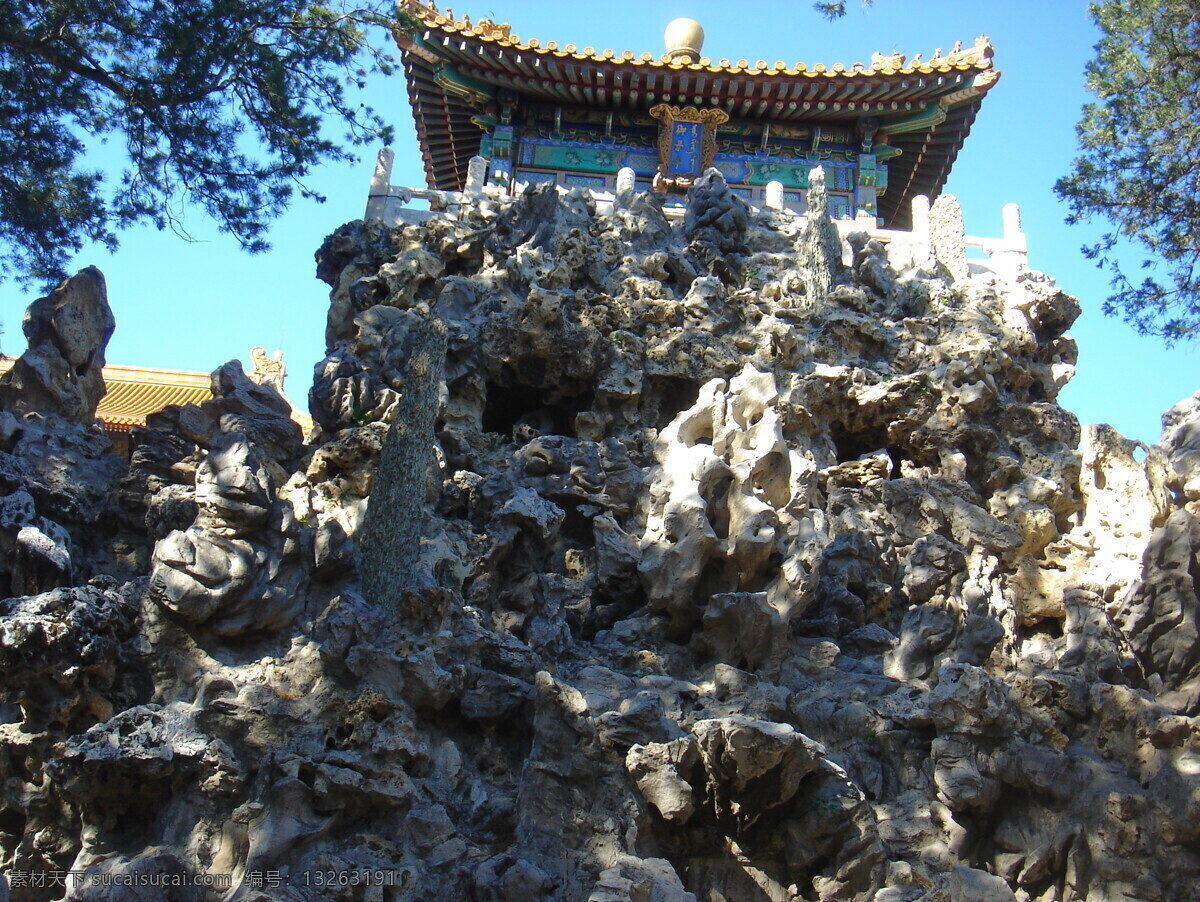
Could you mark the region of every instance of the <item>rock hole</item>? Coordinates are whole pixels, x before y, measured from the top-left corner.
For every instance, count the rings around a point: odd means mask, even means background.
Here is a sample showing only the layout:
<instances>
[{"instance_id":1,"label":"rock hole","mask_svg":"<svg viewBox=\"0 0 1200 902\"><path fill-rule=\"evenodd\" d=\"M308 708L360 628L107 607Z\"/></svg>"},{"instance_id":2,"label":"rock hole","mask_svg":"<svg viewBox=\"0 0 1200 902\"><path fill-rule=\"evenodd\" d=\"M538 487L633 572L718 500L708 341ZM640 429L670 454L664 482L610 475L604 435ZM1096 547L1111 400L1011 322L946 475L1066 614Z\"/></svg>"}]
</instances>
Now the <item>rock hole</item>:
<instances>
[{"instance_id":1,"label":"rock hole","mask_svg":"<svg viewBox=\"0 0 1200 902\"><path fill-rule=\"evenodd\" d=\"M1142 463L1147 459L1148 453L1147 447L1141 443L1137 443L1133 449L1132 456L1135 462Z\"/></svg>"},{"instance_id":2,"label":"rock hole","mask_svg":"<svg viewBox=\"0 0 1200 902\"><path fill-rule=\"evenodd\" d=\"M560 528L560 535L567 540L570 547L583 548L591 548L595 543L592 518L581 513L575 505L562 503L566 515Z\"/></svg>"},{"instance_id":3,"label":"rock hole","mask_svg":"<svg viewBox=\"0 0 1200 902\"><path fill-rule=\"evenodd\" d=\"M724 557L712 557L706 563L697 584L697 589L693 599L698 608L703 608L707 606L710 598L715 594L736 591L738 590L736 573L731 579Z\"/></svg>"},{"instance_id":4,"label":"rock hole","mask_svg":"<svg viewBox=\"0 0 1200 902\"><path fill-rule=\"evenodd\" d=\"M4 809L0 811L0 832L18 838L23 837L26 821L26 816L16 809Z\"/></svg>"},{"instance_id":5,"label":"rock hole","mask_svg":"<svg viewBox=\"0 0 1200 902\"><path fill-rule=\"evenodd\" d=\"M444 268L440 278L443 284L449 277L472 273L478 266L478 260L474 261L467 257L457 256L448 260L443 258L443 264Z\"/></svg>"},{"instance_id":6,"label":"rock hole","mask_svg":"<svg viewBox=\"0 0 1200 902\"><path fill-rule=\"evenodd\" d=\"M1093 466L1093 481L1097 489L1105 489L1107 482L1106 474L1102 466L1095 465L1097 466Z\"/></svg>"},{"instance_id":7,"label":"rock hole","mask_svg":"<svg viewBox=\"0 0 1200 902\"><path fill-rule=\"evenodd\" d=\"M901 464L905 461L913 462L911 457L900 448L895 446L887 446L885 450L891 461L891 466L889 478L896 479L901 477Z\"/></svg>"},{"instance_id":8,"label":"rock hole","mask_svg":"<svg viewBox=\"0 0 1200 902\"><path fill-rule=\"evenodd\" d=\"M1018 635L1023 639L1027 639L1040 636L1050 639L1061 639L1064 633L1062 620L1055 618L1045 618L1030 626L1020 628Z\"/></svg>"},{"instance_id":9,"label":"rock hole","mask_svg":"<svg viewBox=\"0 0 1200 902\"><path fill-rule=\"evenodd\" d=\"M494 382L488 382L482 421L483 431L508 436L519 435L523 444L538 435L558 435L575 438L574 422L576 415L590 406L591 393L560 397L553 401L548 400L549 392L523 385L502 386Z\"/></svg>"},{"instance_id":10,"label":"rock hole","mask_svg":"<svg viewBox=\"0 0 1200 902\"><path fill-rule=\"evenodd\" d=\"M891 460L889 478L895 479L901 476L901 465L903 461L915 462L910 455L898 446L887 444L887 434L883 426L857 432L852 432L839 422L831 425L831 436L835 446L838 464L853 461L865 455L884 450Z\"/></svg>"},{"instance_id":11,"label":"rock hole","mask_svg":"<svg viewBox=\"0 0 1200 902\"><path fill-rule=\"evenodd\" d=\"M862 456L879 450L886 446L886 434L882 428L876 428L854 432L841 423L832 423L830 433L835 447L838 464L854 461Z\"/></svg>"},{"instance_id":12,"label":"rock hole","mask_svg":"<svg viewBox=\"0 0 1200 902\"><path fill-rule=\"evenodd\" d=\"M774 451L761 458L754 466L751 473L751 479L756 495L777 510L786 506L791 496L788 460L780 451Z\"/></svg>"},{"instance_id":13,"label":"rock hole","mask_svg":"<svg viewBox=\"0 0 1200 902\"><path fill-rule=\"evenodd\" d=\"M599 585L594 597L595 605L585 620L583 626L583 637L588 641L592 641L600 630L610 629L619 621L631 615L646 603L645 591L638 580L634 579L626 583L610 586Z\"/></svg>"},{"instance_id":14,"label":"rock hole","mask_svg":"<svg viewBox=\"0 0 1200 902\"><path fill-rule=\"evenodd\" d=\"M729 504L729 492L733 482L733 474L726 472L719 472L714 476L708 477L699 487L700 494L706 501L705 514L718 538L724 539L728 538L730 521Z\"/></svg>"},{"instance_id":15,"label":"rock hole","mask_svg":"<svg viewBox=\"0 0 1200 902\"><path fill-rule=\"evenodd\" d=\"M647 379L642 400L643 421L651 423L660 431L668 426L680 412L691 407L697 400L700 386L695 381L676 376L652 376Z\"/></svg>"},{"instance_id":16,"label":"rock hole","mask_svg":"<svg viewBox=\"0 0 1200 902\"><path fill-rule=\"evenodd\" d=\"M315 786L316 776L315 766L310 762L305 761L300 763L297 773L297 778L302 782L311 787Z\"/></svg>"},{"instance_id":17,"label":"rock hole","mask_svg":"<svg viewBox=\"0 0 1200 902\"><path fill-rule=\"evenodd\" d=\"M714 433L711 411L703 411L699 414L691 417L681 424L679 431L679 438L686 446L691 447L697 444L705 444L712 445Z\"/></svg>"},{"instance_id":18,"label":"rock hole","mask_svg":"<svg viewBox=\"0 0 1200 902\"><path fill-rule=\"evenodd\" d=\"M10 748L9 755L12 770L22 781L38 786L42 785L41 773L40 769L35 773L29 766L26 756Z\"/></svg>"}]
</instances>

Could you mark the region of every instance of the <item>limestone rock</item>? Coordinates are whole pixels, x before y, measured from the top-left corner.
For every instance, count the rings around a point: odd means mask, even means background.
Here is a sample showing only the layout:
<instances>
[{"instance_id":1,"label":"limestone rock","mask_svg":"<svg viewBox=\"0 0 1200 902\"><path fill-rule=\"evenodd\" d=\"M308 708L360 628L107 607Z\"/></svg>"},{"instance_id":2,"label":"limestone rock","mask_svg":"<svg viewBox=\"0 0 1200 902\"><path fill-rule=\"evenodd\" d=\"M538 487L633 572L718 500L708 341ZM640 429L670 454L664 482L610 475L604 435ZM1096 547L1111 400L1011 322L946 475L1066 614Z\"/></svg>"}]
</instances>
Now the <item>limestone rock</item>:
<instances>
[{"instance_id":1,"label":"limestone rock","mask_svg":"<svg viewBox=\"0 0 1200 902\"><path fill-rule=\"evenodd\" d=\"M273 483L259 450L243 433L233 432L219 435L197 471L195 497L197 512L194 523L185 529L172 531L156 545L149 592L158 603L190 623L208 625L224 636L275 629L287 624L300 608L297 583L303 573L292 565L298 550L288 534L296 522L276 496Z\"/></svg>"},{"instance_id":2,"label":"limestone rock","mask_svg":"<svg viewBox=\"0 0 1200 902\"><path fill-rule=\"evenodd\" d=\"M30 413L53 414L75 422L90 423L105 389L102 373L106 346L114 331L115 321L107 300L106 285L102 274L94 267L88 267L62 283L50 294L34 302L26 312L22 325L29 347L0 380L0 408L20 416Z\"/></svg>"},{"instance_id":3,"label":"limestone rock","mask_svg":"<svg viewBox=\"0 0 1200 902\"><path fill-rule=\"evenodd\" d=\"M933 251L938 263L948 271L954 281L960 281L968 278L969 272L965 251L963 218L962 209L953 195L943 194L936 199L931 207L929 224Z\"/></svg>"},{"instance_id":4,"label":"limestone rock","mask_svg":"<svg viewBox=\"0 0 1200 902\"><path fill-rule=\"evenodd\" d=\"M646 746L635 745L630 749L626 759L626 766L642 794L666 821L685 824L696 810L697 800L691 781L698 777L697 768L700 763L699 751L696 742L691 737L667 743L652 743Z\"/></svg>"},{"instance_id":5,"label":"limestone rock","mask_svg":"<svg viewBox=\"0 0 1200 902\"><path fill-rule=\"evenodd\" d=\"M137 631L139 584L117 587L114 580L97 577L88 585L78 588L58 588L43 594L0 601L0 662L6 674L0 697L0 704L21 706L29 733L56 728L67 730L89 727L97 715L104 716L115 707L132 703L145 688L133 641Z\"/></svg>"},{"instance_id":6,"label":"limestone rock","mask_svg":"<svg viewBox=\"0 0 1200 902\"><path fill-rule=\"evenodd\" d=\"M24 324L31 346L0 381L0 522L0 589L12 595L35 594L60 586L68 586L100 571L126 581L144 572L150 551L140 510L130 516L117 496L126 467L93 417L105 390L102 376L104 350L114 325L99 270L88 268L30 306Z\"/></svg>"},{"instance_id":7,"label":"limestone rock","mask_svg":"<svg viewBox=\"0 0 1200 902\"><path fill-rule=\"evenodd\" d=\"M148 426L181 435L203 448L210 448L221 435L236 433L244 434L257 445L261 453L283 467L290 467L295 461L302 443L300 428L291 418L291 406L271 383L256 383L246 376L239 360L233 360L214 370L211 377L213 397L199 405L171 406L147 418Z\"/></svg>"},{"instance_id":8,"label":"limestone rock","mask_svg":"<svg viewBox=\"0 0 1200 902\"><path fill-rule=\"evenodd\" d=\"M1131 644L1147 676L1158 677L1168 692L1168 702L1182 713L1200 714L1200 589L1195 575L1200 564L1200 520L1187 510L1178 510L1169 517L1163 526L1155 530L1145 550L1142 579L1133 585L1122 602L1115 622Z\"/></svg>"},{"instance_id":9,"label":"limestone rock","mask_svg":"<svg viewBox=\"0 0 1200 902\"><path fill-rule=\"evenodd\" d=\"M820 166L809 172L808 218L797 246L797 250L805 284L805 294L809 305L821 304L834 287L842 281L843 275L841 238L830 217L824 171Z\"/></svg>"},{"instance_id":10,"label":"limestone rock","mask_svg":"<svg viewBox=\"0 0 1200 902\"><path fill-rule=\"evenodd\" d=\"M1200 390L1195 395L1178 403L1163 415L1163 428L1161 444L1167 455L1179 487L1189 501L1200 500Z\"/></svg>"},{"instance_id":11,"label":"limestone rock","mask_svg":"<svg viewBox=\"0 0 1200 902\"><path fill-rule=\"evenodd\" d=\"M397 417L390 427L381 452L378 479L363 529L360 564L364 587L369 599L386 609L399 609L399 592L416 587L418 578L416 563L419 557L423 506L437 407L437 390L440 383L446 350L445 328L440 321L432 320L414 326L408 360L405 367L406 385L397 407Z\"/></svg>"},{"instance_id":12,"label":"limestone rock","mask_svg":"<svg viewBox=\"0 0 1200 902\"><path fill-rule=\"evenodd\" d=\"M746 830L776 807L788 804L796 793L803 778L816 773L824 748L788 725L764 723L744 718L699 721L694 727L698 748L707 779L706 794L718 819L729 823L736 833Z\"/></svg>"},{"instance_id":13,"label":"limestone rock","mask_svg":"<svg viewBox=\"0 0 1200 902\"><path fill-rule=\"evenodd\" d=\"M1175 902L1200 876L1200 660L1197 656L1196 398L1169 411L1161 447L1142 448L1103 426L1082 426L1055 401L1077 358L1068 329L1080 307L1039 272L965 259L960 212L945 196L911 237L839 231L814 171L807 220L750 207L712 170L693 185L682 217L624 177L611 211L584 190L538 186L515 197L473 189L457 213L399 226L352 222L318 251L318 275L331 286L326 349L310 399L317 427L304 445L282 399L229 365L215 371L213 401L165 411L134 432L127 465L92 424L0 411L0 586L19 596L0 602L0 862L9 873L75 870L99 877L221 877L237 901L473 899L490 902L1058 900L1123 898ZM103 333L102 317L73 331L44 303L38 316L73 336ZM327 874L360 875L357 887L319 884ZM70 898L118 899L98 882ZM276 871L287 886L253 885Z\"/></svg>"},{"instance_id":14,"label":"limestone rock","mask_svg":"<svg viewBox=\"0 0 1200 902\"><path fill-rule=\"evenodd\" d=\"M588 897L587 902L696 902L696 895L686 892L670 862L660 859L640 859L627 855L621 857L613 866L602 872L595 888Z\"/></svg>"}]
</instances>

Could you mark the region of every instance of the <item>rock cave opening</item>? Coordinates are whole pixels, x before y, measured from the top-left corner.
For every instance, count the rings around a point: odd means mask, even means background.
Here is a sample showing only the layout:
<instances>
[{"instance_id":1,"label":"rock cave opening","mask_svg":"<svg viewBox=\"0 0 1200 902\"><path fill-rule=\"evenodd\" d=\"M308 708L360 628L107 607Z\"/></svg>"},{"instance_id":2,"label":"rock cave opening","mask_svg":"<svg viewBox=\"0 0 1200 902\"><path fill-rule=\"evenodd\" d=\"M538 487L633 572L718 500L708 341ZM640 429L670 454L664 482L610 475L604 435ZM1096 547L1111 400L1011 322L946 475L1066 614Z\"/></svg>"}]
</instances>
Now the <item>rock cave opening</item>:
<instances>
[{"instance_id":1,"label":"rock cave opening","mask_svg":"<svg viewBox=\"0 0 1200 902\"><path fill-rule=\"evenodd\" d=\"M580 510L579 505L564 500L560 505L564 511L565 515L559 533L567 540L568 547L584 550L591 548L595 545L595 533L592 518Z\"/></svg>"},{"instance_id":2,"label":"rock cave opening","mask_svg":"<svg viewBox=\"0 0 1200 902\"><path fill-rule=\"evenodd\" d=\"M1056 617L1046 617L1031 625L1018 627L1018 635L1021 639L1028 640L1038 636L1051 640L1057 640L1062 638L1064 634L1064 625L1062 620Z\"/></svg>"},{"instance_id":3,"label":"rock cave opening","mask_svg":"<svg viewBox=\"0 0 1200 902\"><path fill-rule=\"evenodd\" d=\"M524 442L538 435L558 435L575 438L575 415L590 408L593 400L593 392L589 391L573 395L558 394L552 402L553 391L520 384L505 386L489 380L486 391L486 400L482 417L482 431L507 436L520 432Z\"/></svg>"},{"instance_id":4,"label":"rock cave opening","mask_svg":"<svg viewBox=\"0 0 1200 902\"><path fill-rule=\"evenodd\" d=\"M13 808L0 809L0 835L19 839L23 836L27 817L21 812ZM0 846L7 847L9 843L0 841Z\"/></svg>"},{"instance_id":5,"label":"rock cave opening","mask_svg":"<svg viewBox=\"0 0 1200 902\"><path fill-rule=\"evenodd\" d=\"M890 479L900 478L901 473L901 463L906 460L911 461L911 457L901 448L888 443L885 427L878 426L863 430L853 431L840 421L830 425L830 434L834 444L838 464L854 461L864 456L884 449L891 461Z\"/></svg>"},{"instance_id":6,"label":"rock cave opening","mask_svg":"<svg viewBox=\"0 0 1200 902\"><path fill-rule=\"evenodd\" d=\"M733 485L734 475L727 470L713 470L700 482L699 493L706 503L705 516L719 539L729 538L730 526L729 493Z\"/></svg>"},{"instance_id":7,"label":"rock cave opening","mask_svg":"<svg viewBox=\"0 0 1200 902\"><path fill-rule=\"evenodd\" d=\"M660 431L666 428L680 412L689 408L695 403L699 395L700 385L697 381L677 376L650 376L646 378L642 398L642 406L643 421L652 425Z\"/></svg>"},{"instance_id":8,"label":"rock cave opening","mask_svg":"<svg viewBox=\"0 0 1200 902\"><path fill-rule=\"evenodd\" d=\"M739 588L739 573L729 565L725 557L713 557L706 561L697 584L697 590L693 600L699 610L707 607L712 596L718 594L741 591L756 591L760 588L756 586L743 589Z\"/></svg>"}]
</instances>

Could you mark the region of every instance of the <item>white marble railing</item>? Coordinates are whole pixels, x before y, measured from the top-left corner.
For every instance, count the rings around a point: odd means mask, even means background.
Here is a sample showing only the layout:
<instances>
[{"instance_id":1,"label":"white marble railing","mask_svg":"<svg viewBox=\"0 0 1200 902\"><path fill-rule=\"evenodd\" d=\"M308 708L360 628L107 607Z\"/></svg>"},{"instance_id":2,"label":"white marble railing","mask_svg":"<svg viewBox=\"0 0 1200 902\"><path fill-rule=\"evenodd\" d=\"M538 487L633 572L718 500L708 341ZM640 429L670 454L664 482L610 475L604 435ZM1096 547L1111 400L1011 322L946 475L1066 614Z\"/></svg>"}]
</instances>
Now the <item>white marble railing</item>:
<instances>
[{"instance_id":1,"label":"white marble railing","mask_svg":"<svg viewBox=\"0 0 1200 902\"><path fill-rule=\"evenodd\" d=\"M833 220L843 237L862 232L889 245L889 257L898 265L922 263L935 256L953 269L989 271L1011 279L1028 270L1026 237L1021 227L1020 210L1016 204L1007 204L1002 211L1003 232L1000 238L983 238L965 235L957 200L951 195L942 195L933 206L923 194L913 199L911 231L879 229L875 217L860 215L854 219ZM390 182L394 153L390 148L380 150L366 206L365 219L386 222L392 225L422 222L434 216L458 217L464 206L505 196L502 188L486 185L487 160L480 156L471 158L466 186L462 192L392 186ZM633 196L634 170L623 169L618 173L616 192L591 192L599 212L608 212L615 206L621 207ZM784 209L782 183L770 182L766 187L764 205L752 209L775 210L804 220L804 216ZM663 207L668 218L682 218L686 213L682 204ZM968 247L985 253L986 260L966 258ZM428 202L429 210L408 206L415 200Z\"/></svg>"}]
</instances>

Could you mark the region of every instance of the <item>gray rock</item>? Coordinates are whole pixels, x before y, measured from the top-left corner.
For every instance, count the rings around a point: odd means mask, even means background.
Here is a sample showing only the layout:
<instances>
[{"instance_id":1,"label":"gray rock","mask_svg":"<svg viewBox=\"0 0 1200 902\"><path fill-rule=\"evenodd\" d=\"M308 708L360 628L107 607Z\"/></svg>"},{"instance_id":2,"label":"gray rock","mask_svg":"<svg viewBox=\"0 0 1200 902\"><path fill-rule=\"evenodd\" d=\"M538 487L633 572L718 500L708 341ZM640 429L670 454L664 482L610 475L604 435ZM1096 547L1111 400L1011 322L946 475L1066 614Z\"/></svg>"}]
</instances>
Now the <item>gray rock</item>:
<instances>
[{"instance_id":1,"label":"gray rock","mask_svg":"<svg viewBox=\"0 0 1200 902\"><path fill-rule=\"evenodd\" d=\"M6 676L0 689L0 704L21 706L27 730L34 732L55 729L69 733L86 728L117 706L129 706L144 689L144 675L140 673L133 641L137 633L138 599L143 586L133 583L119 588L114 580L96 577L90 585L77 588L59 588L37 595L0 601L0 663Z\"/></svg>"},{"instance_id":2,"label":"gray rock","mask_svg":"<svg viewBox=\"0 0 1200 902\"><path fill-rule=\"evenodd\" d=\"M1172 514L1163 526L1155 530L1145 551L1142 580L1133 585L1121 603L1115 623L1130 643L1147 676L1158 677L1166 693L1164 700L1183 714L1200 714L1200 596L1195 575L1200 564L1200 521L1189 510L1181 509Z\"/></svg>"},{"instance_id":3,"label":"gray rock","mask_svg":"<svg viewBox=\"0 0 1200 902\"><path fill-rule=\"evenodd\" d=\"M824 747L785 724L769 723L738 717L696 722L693 728L707 780L707 794L718 820L726 823L738 833L745 831L775 808L787 805L798 791L801 781L818 771Z\"/></svg>"},{"instance_id":4,"label":"gray rock","mask_svg":"<svg viewBox=\"0 0 1200 902\"><path fill-rule=\"evenodd\" d=\"M595 887L586 902L695 902L697 897L685 890L676 872L669 862L660 858L640 859L623 854L613 866L602 871Z\"/></svg>"},{"instance_id":5,"label":"gray rock","mask_svg":"<svg viewBox=\"0 0 1200 902\"><path fill-rule=\"evenodd\" d=\"M806 301L810 306L823 304L830 292L844 280L840 234L830 218L824 170L819 166L809 171L808 217L796 249L804 279Z\"/></svg>"},{"instance_id":6,"label":"gray rock","mask_svg":"<svg viewBox=\"0 0 1200 902\"><path fill-rule=\"evenodd\" d=\"M930 230L933 252L938 262L950 275L953 281L963 281L969 276L969 270L965 250L965 232L961 207L954 195L942 194L935 200L930 209Z\"/></svg>"},{"instance_id":7,"label":"gray rock","mask_svg":"<svg viewBox=\"0 0 1200 902\"><path fill-rule=\"evenodd\" d=\"M1195 629L1195 398L1169 412L1162 445L1137 461L1134 445L1106 427L1083 428L1054 401L1076 362L1067 330L1079 306L1039 273L964 259L953 202L938 201L932 240L840 235L814 173L807 221L749 207L711 171L693 185L684 218L666 216L661 195L624 191L615 209L600 211L587 191L476 192L457 212L398 227L359 223L340 228L318 252L319 275L331 286L326 348L310 400L318 427L305 448L284 401L228 365L215 372L213 401L163 412L135 434L128 467L96 427L47 414L0 417L0 583L30 595L0 602L0 855L10 870L222 875L238 902L348 898L527 900L809 899L833 902L1134 898L1170 902L1200 874L1200 727ZM318 874L359 875L359 887L313 886ZM276 870L288 886L251 885Z\"/></svg>"},{"instance_id":8,"label":"gray rock","mask_svg":"<svg viewBox=\"0 0 1200 902\"><path fill-rule=\"evenodd\" d=\"M383 447L377 476L378 488L374 491L360 542L359 566L366 596L381 607L394 611L399 610L401 593L416 586L418 579L416 563L420 553L427 470L431 461L433 433L437 410L437 391L441 380L446 348L445 326L438 320L429 320L415 327L406 365L406 386Z\"/></svg>"},{"instance_id":9,"label":"gray rock","mask_svg":"<svg viewBox=\"0 0 1200 902\"><path fill-rule=\"evenodd\" d=\"M170 406L146 418L150 428L180 435L204 449L212 448L222 435L240 433L257 446L260 454L284 468L290 468L296 461L302 442L300 426L291 419L291 407L273 384L255 382L244 374L240 360L232 360L213 371L211 378L212 398L198 405Z\"/></svg>"},{"instance_id":10,"label":"gray rock","mask_svg":"<svg viewBox=\"0 0 1200 902\"><path fill-rule=\"evenodd\" d=\"M29 413L52 414L74 422L91 423L100 400L105 392L102 370L105 363L105 349L115 327L115 320L108 304L104 277L96 267L89 267L63 282L48 295L35 301L26 312L22 326L29 348L0 380L0 409L21 416Z\"/></svg>"}]
</instances>

